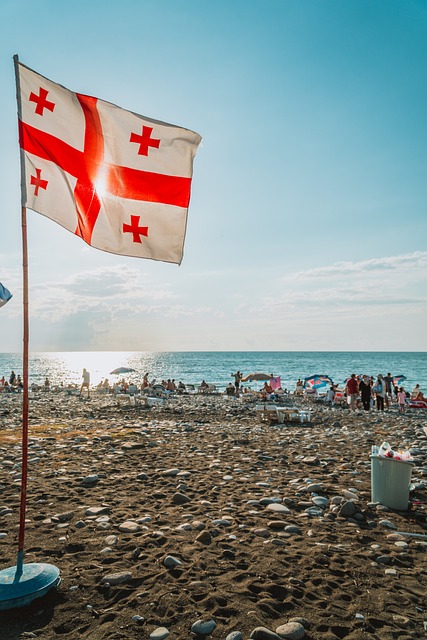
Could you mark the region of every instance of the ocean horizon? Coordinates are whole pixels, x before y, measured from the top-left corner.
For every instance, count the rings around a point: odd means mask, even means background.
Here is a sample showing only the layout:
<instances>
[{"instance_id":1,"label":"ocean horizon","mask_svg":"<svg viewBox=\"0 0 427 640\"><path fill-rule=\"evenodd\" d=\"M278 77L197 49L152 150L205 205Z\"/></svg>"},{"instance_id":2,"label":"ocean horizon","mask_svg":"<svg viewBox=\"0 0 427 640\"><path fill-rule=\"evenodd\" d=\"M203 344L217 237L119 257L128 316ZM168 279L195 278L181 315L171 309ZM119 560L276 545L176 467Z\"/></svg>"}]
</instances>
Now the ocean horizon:
<instances>
[{"instance_id":1,"label":"ocean horizon","mask_svg":"<svg viewBox=\"0 0 427 640\"><path fill-rule=\"evenodd\" d=\"M80 384L83 367L91 372L91 384L95 385L107 377L112 382L117 379L111 372L118 367L127 367L135 371L125 375L129 381L139 383L147 371L151 380L172 379L198 385L203 380L222 389L232 380L232 376L238 369L244 375L256 371L281 377L283 388L293 390L297 380L317 373L329 375L339 385L352 373L376 376L378 373L407 376L403 386L408 390L418 383L423 391L427 392L427 352L301 351L206 351L145 352L125 351L69 351L65 352L31 352L29 356L29 383L41 384L47 376L52 385ZM8 379L12 370L22 376L22 353L0 353L0 375ZM252 382L251 387L256 388L257 384Z\"/></svg>"}]
</instances>

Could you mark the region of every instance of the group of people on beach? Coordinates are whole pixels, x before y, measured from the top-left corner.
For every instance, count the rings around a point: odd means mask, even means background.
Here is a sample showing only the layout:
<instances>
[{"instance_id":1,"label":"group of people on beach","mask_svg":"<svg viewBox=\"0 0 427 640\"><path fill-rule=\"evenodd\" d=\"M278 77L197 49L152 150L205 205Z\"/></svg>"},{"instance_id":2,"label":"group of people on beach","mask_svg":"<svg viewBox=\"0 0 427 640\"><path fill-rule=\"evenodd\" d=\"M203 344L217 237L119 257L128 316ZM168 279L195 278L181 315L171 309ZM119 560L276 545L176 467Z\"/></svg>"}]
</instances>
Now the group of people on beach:
<instances>
[{"instance_id":1,"label":"group of people on beach","mask_svg":"<svg viewBox=\"0 0 427 640\"><path fill-rule=\"evenodd\" d=\"M22 391L23 387L23 382L20 375L16 375L14 371L12 370L8 381L3 374L2 378L0 380L0 388L1 390L9 392Z\"/></svg>"},{"instance_id":2,"label":"group of people on beach","mask_svg":"<svg viewBox=\"0 0 427 640\"><path fill-rule=\"evenodd\" d=\"M338 402L346 402L350 410L354 411L362 408L367 412L375 407L379 411L389 410L393 403L397 403L400 411L404 411L406 406L411 402L426 403L427 409L427 400L417 383L410 394L403 386L398 386L397 382L389 372L384 376L380 373L376 378L366 375L358 376L353 372L345 383L345 388L341 389L332 382L323 397L327 404L333 406ZM123 379L112 385L106 377L97 385L96 390L108 393L128 393L131 387L141 393L147 393L156 386L169 393L175 393L182 394L187 392L187 386L181 381L177 384L173 378L156 382L156 379L149 380L149 373L146 372L140 385L132 385ZM270 379L264 381L263 387L255 393L256 397L264 401L274 399L287 391L282 389L280 385L280 377L276 378L270 373ZM245 394L249 395L254 393L251 389L242 386L243 375L239 370L231 375L235 383L229 382L224 391L224 395L239 397ZM23 389L23 384L21 376L12 371L8 380L3 376L0 380L0 391L19 391ZM298 378L295 391L295 395L319 395L316 389L308 388L302 380ZM79 392L80 398L85 390L90 399L90 372L84 367L82 374L82 381ZM203 379L198 388L200 392L210 391L211 386ZM37 385L37 390L41 388L45 390L50 390L50 383L47 377L42 388ZM194 389L194 385L188 385L188 389Z\"/></svg>"},{"instance_id":3,"label":"group of people on beach","mask_svg":"<svg viewBox=\"0 0 427 640\"><path fill-rule=\"evenodd\" d=\"M378 411L388 410L393 402L397 402L399 406L399 410L403 412L408 401L424 401L424 396L418 383L414 388L411 393L407 392L403 386L399 386L395 383L393 378L389 372L385 377L379 373L375 381L373 376L363 375L358 378L353 372L346 382L345 391L350 410L355 410L361 408L361 404L365 412L370 410L376 405ZM331 389L335 398L335 391L332 384Z\"/></svg>"}]
</instances>

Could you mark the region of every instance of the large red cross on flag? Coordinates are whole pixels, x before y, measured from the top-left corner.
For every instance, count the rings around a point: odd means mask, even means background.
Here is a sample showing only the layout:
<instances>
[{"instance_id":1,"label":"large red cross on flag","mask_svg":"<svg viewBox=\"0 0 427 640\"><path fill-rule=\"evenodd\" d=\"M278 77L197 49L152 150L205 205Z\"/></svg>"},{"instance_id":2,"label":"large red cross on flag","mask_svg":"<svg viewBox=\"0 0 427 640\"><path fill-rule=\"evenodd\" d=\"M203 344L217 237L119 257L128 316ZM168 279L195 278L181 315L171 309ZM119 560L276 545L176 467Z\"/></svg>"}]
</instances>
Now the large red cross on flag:
<instances>
[{"instance_id":1,"label":"large red cross on flag","mask_svg":"<svg viewBox=\"0 0 427 640\"><path fill-rule=\"evenodd\" d=\"M202 137L195 132L133 113L96 98L73 92L43 77L19 62L15 57L22 175L22 205L46 216L80 237L91 246L112 253L177 263L182 260L192 179L193 160Z\"/></svg>"}]
</instances>

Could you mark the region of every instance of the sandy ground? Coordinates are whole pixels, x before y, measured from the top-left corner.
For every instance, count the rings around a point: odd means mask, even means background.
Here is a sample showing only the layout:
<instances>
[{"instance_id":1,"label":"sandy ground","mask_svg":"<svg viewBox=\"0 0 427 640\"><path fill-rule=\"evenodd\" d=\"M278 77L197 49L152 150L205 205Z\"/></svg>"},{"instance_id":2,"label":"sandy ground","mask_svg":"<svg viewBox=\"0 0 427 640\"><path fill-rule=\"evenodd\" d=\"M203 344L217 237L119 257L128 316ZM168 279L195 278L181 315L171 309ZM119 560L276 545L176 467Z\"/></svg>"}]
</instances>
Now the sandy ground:
<instances>
[{"instance_id":1,"label":"sandy ground","mask_svg":"<svg viewBox=\"0 0 427 640\"><path fill-rule=\"evenodd\" d=\"M179 396L151 409L118 403L111 397L95 396L87 401L58 392L31 395L29 466L25 562L50 562L61 570L61 586L24 608L0 613L0 639L11 640L24 637L105 640L156 638L250 638L363 639L390 640L427 637L427 505L427 414L423 412L350 413L346 408L330 408L293 397L286 402L311 409L311 423L271 424L255 412L255 405L219 396ZM15 565L19 514L21 395L0 397L0 569ZM409 509L401 512L371 502L371 446L387 439L394 449L410 449L415 459Z\"/></svg>"}]
</instances>

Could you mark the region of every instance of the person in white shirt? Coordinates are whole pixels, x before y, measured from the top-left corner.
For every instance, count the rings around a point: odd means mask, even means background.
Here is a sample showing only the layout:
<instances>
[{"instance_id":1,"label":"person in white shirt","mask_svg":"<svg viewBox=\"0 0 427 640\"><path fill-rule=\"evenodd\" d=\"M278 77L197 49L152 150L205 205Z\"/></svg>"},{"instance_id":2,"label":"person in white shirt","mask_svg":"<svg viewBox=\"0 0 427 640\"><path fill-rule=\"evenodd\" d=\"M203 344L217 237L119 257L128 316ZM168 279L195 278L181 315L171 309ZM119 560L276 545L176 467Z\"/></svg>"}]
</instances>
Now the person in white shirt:
<instances>
[{"instance_id":1,"label":"person in white shirt","mask_svg":"<svg viewBox=\"0 0 427 640\"><path fill-rule=\"evenodd\" d=\"M90 373L84 367L83 369L82 375L83 381L80 390L79 396L83 395L82 394L83 389L86 388L87 390L88 398L90 398Z\"/></svg>"}]
</instances>

